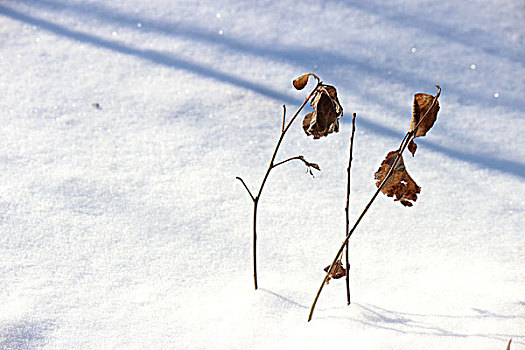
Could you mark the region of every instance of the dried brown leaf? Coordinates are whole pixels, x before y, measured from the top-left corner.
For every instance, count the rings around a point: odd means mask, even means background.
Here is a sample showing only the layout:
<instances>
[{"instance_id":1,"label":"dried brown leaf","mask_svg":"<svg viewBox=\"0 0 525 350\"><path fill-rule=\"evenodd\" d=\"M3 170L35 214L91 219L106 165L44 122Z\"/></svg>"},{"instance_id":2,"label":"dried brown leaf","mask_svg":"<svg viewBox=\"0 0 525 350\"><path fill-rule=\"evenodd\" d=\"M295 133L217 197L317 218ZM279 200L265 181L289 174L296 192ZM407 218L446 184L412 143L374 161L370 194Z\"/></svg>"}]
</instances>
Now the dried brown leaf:
<instances>
[{"instance_id":1,"label":"dried brown leaf","mask_svg":"<svg viewBox=\"0 0 525 350\"><path fill-rule=\"evenodd\" d=\"M315 74L311 73L307 73L300 76L293 80L293 86L298 90L302 90L307 84L309 77L312 76L319 80L319 79Z\"/></svg>"},{"instance_id":2,"label":"dried brown leaf","mask_svg":"<svg viewBox=\"0 0 525 350\"><path fill-rule=\"evenodd\" d=\"M331 133L339 131L339 124L338 119L343 115L343 110L338 100L335 87L328 85L321 85L314 94L311 101L314 111L306 115L303 120L303 129L308 136L312 135L314 139L318 139Z\"/></svg>"},{"instance_id":3,"label":"dried brown leaf","mask_svg":"<svg viewBox=\"0 0 525 350\"><path fill-rule=\"evenodd\" d=\"M410 131L414 131L417 125L420 121L423 116L429 111L428 114L419 126L416 131L414 137L418 137L425 136L427 132L431 129L434 124L436 120L439 109L439 103L437 100L430 112L429 110L434 99L434 96L427 94L422 93L414 94L413 110L413 114L410 125Z\"/></svg>"},{"instance_id":4,"label":"dried brown leaf","mask_svg":"<svg viewBox=\"0 0 525 350\"><path fill-rule=\"evenodd\" d=\"M417 145L412 139L408 145L408 148L412 155L413 156L414 156L417 149Z\"/></svg>"},{"instance_id":5,"label":"dried brown leaf","mask_svg":"<svg viewBox=\"0 0 525 350\"><path fill-rule=\"evenodd\" d=\"M440 108L437 99L441 93L441 88L437 86L439 90L436 96L422 93L418 93L414 95L413 108L413 115L410 124L409 131L415 131L413 138L425 136L428 131L432 128L436 120ZM409 145L409 149L414 157L417 147L417 146L412 139ZM431 110L430 109L433 103L434 99L436 99L435 103ZM418 123L422 120L421 124Z\"/></svg>"},{"instance_id":6,"label":"dried brown leaf","mask_svg":"<svg viewBox=\"0 0 525 350\"><path fill-rule=\"evenodd\" d=\"M413 202L417 200L417 195L421 189L410 176L406 170L402 156L400 158L396 165L392 174L386 182L381 191L389 197L395 197L394 200L399 201L405 206L412 206ZM375 174L376 185L378 188L390 170L398 154L398 151L390 151Z\"/></svg>"},{"instance_id":7,"label":"dried brown leaf","mask_svg":"<svg viewBox=\"0 0 525 350\"><path fill-rule=\"evenodd\" d=\"M337 261L329 276L327 280L327 285L332 277L334 279L339 279L346 276L347 275L347 271L346 270L343 266L340 260L338 261ZM323 271L328 272L329 270L331 265L329 265L323 269L325 270Z\"/></svg>"}]
</instances>

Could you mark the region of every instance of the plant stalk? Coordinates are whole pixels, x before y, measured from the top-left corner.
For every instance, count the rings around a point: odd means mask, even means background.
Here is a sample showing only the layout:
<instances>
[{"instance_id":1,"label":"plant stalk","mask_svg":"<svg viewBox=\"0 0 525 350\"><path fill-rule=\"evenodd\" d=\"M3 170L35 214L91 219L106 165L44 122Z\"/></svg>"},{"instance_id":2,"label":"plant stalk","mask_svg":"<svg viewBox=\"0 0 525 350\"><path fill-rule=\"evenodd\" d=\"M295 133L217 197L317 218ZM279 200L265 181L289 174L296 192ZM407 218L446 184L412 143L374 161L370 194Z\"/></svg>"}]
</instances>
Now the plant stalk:
<instances>
[{"instance_id":1,"label":"plant stalk","mask_svg":"<svg viewBox=\"0 0 525 350\"><path fill-rule=\"evenodd\" d=\"M253 269L254 285L254 289L256 290L258 289L257 270L257 262L256 264L257 258L256 252L257 244L256 246L257 240L257 235L256 231L257 223L257 213L258 203L259 197L256 197L254 200L253 222Z\"/></svg>"},{"instance_id":2,"label":"plant stalk","mask_svg":"<svg viewBox=\"0 0 525 350\"><path fill-rule=\"evenodd\" d=\"M345 212L346 216L346 228L345 233L348 233L349 229L349 207L351 187L350 185L351 179L351 166L353 158L353 145L355 130L355 125L356 113L353 113L352 120L352 128L350 140L349 159L347 171L347 181L346 204ZM349 274L350 270L349 257L349 243L347 240L346 245L345 263L346 273L346 285L347 305L350 305L350 293Z\"/></svg>"}]
</instances>

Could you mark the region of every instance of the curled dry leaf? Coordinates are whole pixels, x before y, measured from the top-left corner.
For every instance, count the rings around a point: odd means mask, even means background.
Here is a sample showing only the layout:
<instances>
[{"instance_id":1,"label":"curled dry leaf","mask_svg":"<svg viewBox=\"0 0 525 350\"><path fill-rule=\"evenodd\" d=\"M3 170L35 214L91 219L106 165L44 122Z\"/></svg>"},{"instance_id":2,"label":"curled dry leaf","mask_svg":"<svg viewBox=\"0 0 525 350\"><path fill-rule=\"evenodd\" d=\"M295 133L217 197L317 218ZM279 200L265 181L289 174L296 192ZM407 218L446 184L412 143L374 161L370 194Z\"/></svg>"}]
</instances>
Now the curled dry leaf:
<instances>
[{"instance_id":1,"label":"curled dry leaf","mask_svg":"<svg viewBox=\"0 0 525 350\"><path fill-rule=\"evenodd\" d=\"M422 93L418 93L414 95L413 110L412 118L410 124L409 131L415 131L413 138L425 136L427 132L431 129L437 119L437 115L440 108L437 100L441 92L441 88L437 86L439 90L436 96ZM407 147L414 157L417 148L416 144L412 139ZM437 99L433 107L432 106L434 99ZM421 120L423 121L417 126Z\"/></svg>"},{"instance_id":2,"label":"curled dry leaf","mask_svg":"<svg viewBox=\"0 0 525 350\"><path fill-rule=\"evenodd\" d=\"M401 156L395 167L393 172L381 190L385 194L389 197L395 197L394 201L400 201L405 206L412 206L413 202L417 200L417 195L421 189L410 176L406 170L402 156ZM376 185L378 188L390 170L398 154L398 151L390 151L375 174Z\"/></svg>"},{"instance_id":3,"label":"curled dry leaf","mask_svg":"<svg viewBox=\"0 0 525 350\"><path fill-rule=\"evenodd\" d=\"M319 82L319 79L315 74L311 73L307 73L300 76L293 80L293 86L298 90L302 90L307 84L309 77L312 76L316 78Z\"/></svg>"},{"instance_id":4,"label":"curled dry leaf","mask_svg":"<svg viewBox=\"0 0 525 350\"><path fill-rule=\"evenodd\" d=\"M321 85L314 94L311 101L314 111L306 115L303 120L303 129L308 136L312 135L314 139L318 139L331 133L339 131L339 124L338 120L343 114L343 110L338 100L336 88L329 85Z\"/></svg>"},{"instance_id":5,"label":"curled dry leaf","mask_svg":"<svg viewBox=\"0 0 525 350\"><path fill-rule=\"evenodd\" d=\"M338 279L346 276L347 275L347 271L346 270L343 266L340 260L338 260L335 265L327 280L327 285L332 277L334 279ZM329 265L323 269L327 273L330 268L331 265Z\"/></svg>"}]
</instances>

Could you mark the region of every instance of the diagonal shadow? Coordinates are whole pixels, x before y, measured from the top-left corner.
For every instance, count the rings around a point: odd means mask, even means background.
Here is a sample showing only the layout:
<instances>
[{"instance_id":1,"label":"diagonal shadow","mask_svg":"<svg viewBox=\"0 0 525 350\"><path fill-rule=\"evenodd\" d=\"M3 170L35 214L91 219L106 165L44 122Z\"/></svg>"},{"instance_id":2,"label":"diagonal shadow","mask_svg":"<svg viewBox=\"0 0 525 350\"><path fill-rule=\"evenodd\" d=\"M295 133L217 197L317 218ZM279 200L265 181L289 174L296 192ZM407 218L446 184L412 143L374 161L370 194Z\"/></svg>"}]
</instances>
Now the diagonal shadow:
<instances>
[{"instance_id":1,"label":"diagonal shadow","mask_svg":"<svg viewBox=\"0 0 525 350\"><path fill-rule=\"evenodd\" d=\"M132 28L139 22L144 24L141 31L158 33L174 37L182 37L261 57L266 57L278 60L286 60L303 67L307 70L315 64L320 63L328 65L347 66L356 76L373 75L382 80L394 82L405 81L406 85L434 87L434 82L409 72L397 69L391 70L383 64L379 67L366 59L352 58L318 48L314 51L310 48L296 47L280 48L276 46L262 46L255 44L247 43L229 36L218 37L217 33L212 33L206 30L177 24L160 20L146 19L135 14L121 13L112 8L97 4L84 3L70 4L66 2L47 0L41 0L35 4L32 0L16 0L16 2L24 2L53 10L60 10L71 11L100 20ZM459 89L453 84L440 84L449 97L455 94L462 104L473 102L490 107L502 105L512 108L525 108L525 100L505 97L498 100L482 98L470 89L466 91ZM368 101L372 100L389 110L395 110L401 114L405 111L393 102L386 100L352 85L346 87L354 95L359 96ZM492 162L497 169L508 169L515 174L523 170L515 162L499 161L488 154L479 154L475 156L475 163ZM464 152L458 152L449 148L459 160L469 161ZM291 100L281 98L282 101L290 102ZM432 149L440 151L437 147Z\"/></svg>"},{"instance_id":2,"label":"diagonal shadow","mask_svg":"<svg viewBox=\"0 0 525 350\"><path fill-rule=\"evenodd\" d=\"M203 65L185 60L159 51L134 48L118 42L108 40L89 34L69 29L65 27L48 21L24 14L0 4L0 14L16 20L40 27L61 36L77 41L86 43L113 51L132 56L171 68L186 70L189 72L256 92L264 96L290 104L301 104L302 101L278 91L251 82L245 79L209 68ZM424 144L435 151L445 154L450 157L486 168L498 171L525 179L525 164L518 162L494 157L487 154L474 154L454 149L425 140ZM360 124L378 134L393 137L401 137L396 131L366 119L360 118Z\"/></svg>"},{"instance_id":3,"label":"diagonal shadow","mask_svg":"<svg viewBox=\"0 0 525 350\"><path fill-rule=\"evenodd\" d=\"M524 65L525 59L525 52L509 45L502 45L501 37L495 38L484 30L477 28L467 32L447 26L433 20L430 16L420 17L406 13L400 13L397 8L391 5L383 3L379 5L371 1L339 1L329 0L332 2L363 11L375 16L381 16L382 19L392 22L396 25L404 27L408 27L424 31L429 34L438 36L449 42L454 42L471 48L480 50L487 54L502 59L512 60L514 64Z\"/></svg>"},{"instance_id":4,"label":"diagonal shadow","mask_svg":"<svg viewBox=\"0 0 525 350\"><path fill-rule=\"evenodd\" d=\"M11 18L20 21L34 25L64 37L121 53L133 56L153 62L165 66L190 71L200 75L254 91L268 97L279 100L283 100L287 103L293 103L297 100L283 94L241 78L209 68L205 66L154 50L149 50L139 49L82 32L69 29L65 27L45 20L30 16L4 6L0 5L0 14Z\"/></svg>"},{"instance_id":5,"label":"diagonal shadow","mask_svg":"<svg viewBox=\"0 0 525 350\"><path fill-rule=\"evenodd\" d=\"M260 291L262 291L268 294L272 295L285 302L291 305L304 309L308 309L309 307L305 305L303 305L295 301L277 293L270 290L268 290L264 288L260 288Z\"/></svg>"},{"instance_id":6,"label":"diagonal shadow","mask_svg":"<svg viewBox=\"0 0 525 350\"><path fill-rule=\"evenodd\" d=\"M395 83L403 82L407 85L414 86L434 86L435 82L421 77L411 71L403 70L396 66L388 66L388 62L384 62L379 65L367 58L351 57L324 50L318 47L314 49L307 47L291 47L281 48L275 45L269 46L254 45L231 37L225 36L218 37L217 33L202 29L190 28L186 26L160 20L140 18L135 15L120 13L112 8L101 5L91 4L70 4L46 0L35 2L28 0L16 0L16 2L25 2L35 6L45 7L54 10L66 10L75 12L84 17L89 16L105 21L135 29L138 22L143 24L141 31L146 32L153 32L174 37L183 37L193 40L224 47L232 50L281 61L285 60L301 66L309 71L314 64L330 66L346 67L358 76L364 73L374 76L378 79ZM483 92L458 87L457 84L449 84L443 81L439 83L449 95L455 95L461 102L493 107L494 103L493 99L483 97ZM525 109L525 100L506 96L498 99L498 105L503 105L511 109ZM371 94L361 92L358 88L353 88L352 92L370 100ZM381 100L381 104L385 105L385 100Z\"/></svg>"},{"instance_id":7,"label":"diagonal shadow","mask_svg":"<svg viewBox=\"0 0 525 350\"><path fill-rule=\"evenodd\" d=\"M434 317L441 318L460 319L467 318L472 319L493 318L513 320L518 319L525 319L525 314L521 315L506 315L498 314L484 310L476 308L470 308L478 314L476 315L457 315L435 314L424 314L404 312L389 310L385 308L370 304L357 304L366 309L374 309L378 312L384 312L388 314L398 315L403 315L408 317L412 316L417 317Z\"/></svg>"},{"instance_id":8,"label":"diagonal shadow","mask_svg":"<svg viewBox=\"0 0 525 350\"><path fill-rule=\"evenodd\" d=\"M420 140L418 143L435 151L446 155L457 160L476 165L480 167L495 170L525 179L525 164L516 161L499 158L486 153L470 153L457 149L438 144L428 140ZM361 117L355 122L358 124L362 124L364 127L374 131L375 133L386 136L399 138L400 134L392 129L385 127L370 120Z\"/></svg>"},{"instance_id":9,"label":"diagonal shadow","mask_svg":"<svg viewBox=\"0 0 525 350\"><path fill-rule=\"evenodd\" d=\"M357 303L353 303L353 307L358 307L363 310L362 317L358 318L354 317L332 316L317 316L321 319L325 318L332 319L350 320L365 326L398 333L401 334L414 334L416 335L463 338L478 338L491 339L500 341L504 344L507 344L510 338L516 339L520 337L520 334L491 333L487 332L483 333L473 333L451 329L447 329L431 322L419 320L415 317L410 316L417 316L426 319L434 317L450 317L445 315L419 315L392 311L371 305L365 305ZM478 317L462 316L457 317L466 319L474 319ZM524 342L518 341L512 343L525 344Z\"/></svg>"}]
</instances>

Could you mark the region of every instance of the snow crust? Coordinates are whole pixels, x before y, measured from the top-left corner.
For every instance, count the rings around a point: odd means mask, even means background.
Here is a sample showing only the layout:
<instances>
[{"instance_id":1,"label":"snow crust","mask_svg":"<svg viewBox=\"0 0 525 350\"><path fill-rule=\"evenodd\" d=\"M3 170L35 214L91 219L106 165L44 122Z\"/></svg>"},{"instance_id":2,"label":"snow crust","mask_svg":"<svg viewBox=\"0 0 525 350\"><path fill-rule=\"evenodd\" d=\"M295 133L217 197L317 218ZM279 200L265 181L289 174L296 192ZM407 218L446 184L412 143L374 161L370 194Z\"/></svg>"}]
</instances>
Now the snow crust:
<instances>
[{"instance_id":1,"label":"snow crust","mask_svg":"<svg viewBox=\"0 0 525 350\"><path fill-rule=\"evenodd\" d=\"M0 349L444 349L503 349L512 337L512 349L525 349L525 145L524 141L525 7L521 1L246 1L127 1L3 0L0 5ZM351 113L358 113L352 180L351 216L354 221L375 189L373 174L388 151L396 148L409 124L414 92L436 93L435 84L443 88L437 124L420 144L415 159L405 155L408 170L423 190L413 208L406 208L381 195L351 239L352 306L347 307L343 280L333 281L323 291L312 322L307 323L308 310L324 275L323 267L330 263L344 237L345 184ZM306 138L298 121L286 136L277 159L300 155L323 169L313 179L297 161L273 170L259 206L259 290L253 291L251 248L252 201L235 177L242 176L253 192L258 188L279 134L283 103L290 117L307 93L293 90L292 79L309 71L336 87L345 112L339 133L317 141Z\"/></svg>"}]
</instances>

